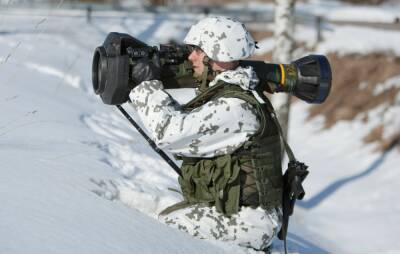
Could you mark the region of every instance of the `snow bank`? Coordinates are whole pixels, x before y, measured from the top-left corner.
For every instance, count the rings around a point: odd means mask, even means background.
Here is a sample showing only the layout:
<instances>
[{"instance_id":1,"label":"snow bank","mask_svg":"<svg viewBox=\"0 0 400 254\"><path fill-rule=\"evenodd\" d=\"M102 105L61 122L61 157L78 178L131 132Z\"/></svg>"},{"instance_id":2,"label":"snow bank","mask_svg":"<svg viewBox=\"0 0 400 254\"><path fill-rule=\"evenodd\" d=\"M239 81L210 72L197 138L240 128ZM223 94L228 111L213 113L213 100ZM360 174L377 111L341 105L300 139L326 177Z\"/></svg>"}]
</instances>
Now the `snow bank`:
<instances>
[{"instance_id":1,"label":"snow bank","mask_svg":"<svg viewBox=\"0 0 400 254\"><path fill-rule=\"evenodd\" d=\"M0 183L0 252L12 254L21 253L184 253L212 253L241 252L237 247L220 245L198 240L164 225L153 218L158 208L152 207L153 201L163 206L174 201L169 199L165 185L177 187L176 178L165 163L158 157L112 108L104 105L92 92L90 71L92 54L95 47L103 41L107 28L87 25L83 18L50 18L15 16L2 16L1 28L4 32L0 37L0 54L3 60L0 65L0 82L2 90L0 97L1 110L0 131L0 160L1 164ZM128 198L124 191L128 185L131 192ZM105 24L115 25L113 21L101 21ZM120 28L121 32L129 32Z\"/></svg>"}]
</instances>

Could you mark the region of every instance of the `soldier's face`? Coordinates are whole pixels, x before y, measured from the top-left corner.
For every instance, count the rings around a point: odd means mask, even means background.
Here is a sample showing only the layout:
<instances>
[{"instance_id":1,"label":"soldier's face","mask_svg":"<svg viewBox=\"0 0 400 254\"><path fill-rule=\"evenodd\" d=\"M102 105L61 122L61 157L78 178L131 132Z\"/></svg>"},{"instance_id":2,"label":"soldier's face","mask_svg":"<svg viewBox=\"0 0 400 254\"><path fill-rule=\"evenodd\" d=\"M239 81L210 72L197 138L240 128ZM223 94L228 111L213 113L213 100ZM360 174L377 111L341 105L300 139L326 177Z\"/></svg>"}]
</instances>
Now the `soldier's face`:
<instances>
[{"instance_id":1,"label":"soldier's face","mask_svg":"<svg viewBox=\"0 0 400 254\"><path fill-rule=\"evenodd\" d=\"M203 60L206 55L203 50L196 46L194 46L189 56L188 55L188 60L192 62L195 77L201 77L205 67L203 61ZM228 62L222 62L210 60L210 65L212 70L215 71L220 71L230 70L236 68L238 64L238 61ZM215 77L210 76L208 76L208 79L211 80Z\"/></svg>"},{"instance_id":2,"label":"soldier's face","mask_svg":"<svg viewBox=\"0 0 400 254\"><path fill-rule=\"evenodd\" d=\"M195 77L200 77L203 72L205 67L203 63L203 60L206 55L199 47L195 47L192 51L188 57L188 60L192 63Z\"/></svg>"}]
</instances>

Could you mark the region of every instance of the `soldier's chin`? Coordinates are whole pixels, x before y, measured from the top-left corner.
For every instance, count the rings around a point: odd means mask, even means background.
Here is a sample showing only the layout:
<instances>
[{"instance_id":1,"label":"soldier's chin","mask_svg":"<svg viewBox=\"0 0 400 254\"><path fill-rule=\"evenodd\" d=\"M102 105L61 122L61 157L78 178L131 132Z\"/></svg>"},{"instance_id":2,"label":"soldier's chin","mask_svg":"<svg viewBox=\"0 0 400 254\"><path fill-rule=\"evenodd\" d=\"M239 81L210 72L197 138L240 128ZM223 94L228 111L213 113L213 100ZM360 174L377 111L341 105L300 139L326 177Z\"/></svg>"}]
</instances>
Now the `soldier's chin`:
<instances>
[{"instance_id":1,"label":"soldier's chin","mask_svg":"<svg viewBox=\"0 0 400 254\"><path fill-rule=\"evenodd\" d=\"M201 79L202 77L202 73L200 73L195 70L194 69L193 76L195 79Z\"/></svg>"}]
</instances>

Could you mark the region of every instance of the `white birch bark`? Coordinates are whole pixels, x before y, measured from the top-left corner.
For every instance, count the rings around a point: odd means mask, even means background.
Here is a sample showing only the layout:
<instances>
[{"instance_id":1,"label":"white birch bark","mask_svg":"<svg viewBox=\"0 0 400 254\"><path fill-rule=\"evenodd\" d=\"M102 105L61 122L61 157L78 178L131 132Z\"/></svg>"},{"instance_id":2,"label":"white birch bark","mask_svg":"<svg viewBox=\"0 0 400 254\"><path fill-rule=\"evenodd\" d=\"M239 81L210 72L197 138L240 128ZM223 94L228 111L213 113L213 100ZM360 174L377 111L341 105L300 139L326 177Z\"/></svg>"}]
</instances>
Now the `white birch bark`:
<instances>
[{"instance_id":1,"label":"white birch bark","mask_svg":"<svg viewBox=\"0 0 400 254\"><path fill-rule=\"evenodd\" d=\"M282 63L286 64L292 62L292 55L294 48L294 12L295 0L275 0L275 26L274 35L276 44L273 53L273 63ZM287 137L288 128L290 105L290 95L285 93L280 93L278 94L274 94L272 98L272 102L276 110L282 126L283 132L286 139Z\"/></svg>"}]
</instances>

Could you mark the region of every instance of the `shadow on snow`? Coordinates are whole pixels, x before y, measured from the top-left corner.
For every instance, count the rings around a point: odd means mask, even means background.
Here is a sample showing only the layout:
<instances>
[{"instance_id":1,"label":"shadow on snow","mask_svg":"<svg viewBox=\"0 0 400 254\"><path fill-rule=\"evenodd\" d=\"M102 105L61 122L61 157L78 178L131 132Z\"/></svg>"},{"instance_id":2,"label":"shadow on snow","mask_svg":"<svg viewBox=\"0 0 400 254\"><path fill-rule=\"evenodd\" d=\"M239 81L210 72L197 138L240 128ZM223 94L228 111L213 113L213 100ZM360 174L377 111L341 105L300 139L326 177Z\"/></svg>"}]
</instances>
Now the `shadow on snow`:
<instances>
[{"instance_id":1,"label":"shadow on snow","mask_svg":"<svg viewBox=\"0 0 400 254\"><path fill-rule=\"evenodd\" d=\"M300 201L295 204L306 209L311 209L319 205L322 201L326 199L339 189L348 184L352 182L360 179L368 175L377 170L382 163L383 163L387 156L394 147L398 144L400 140L395 140L382 154L382 155L375 160L371 165L361 172L351 176L340 179L334 182L328 186L319 193L310 199L306 201Z\"/></svg>"}]
</instances>

